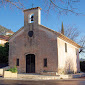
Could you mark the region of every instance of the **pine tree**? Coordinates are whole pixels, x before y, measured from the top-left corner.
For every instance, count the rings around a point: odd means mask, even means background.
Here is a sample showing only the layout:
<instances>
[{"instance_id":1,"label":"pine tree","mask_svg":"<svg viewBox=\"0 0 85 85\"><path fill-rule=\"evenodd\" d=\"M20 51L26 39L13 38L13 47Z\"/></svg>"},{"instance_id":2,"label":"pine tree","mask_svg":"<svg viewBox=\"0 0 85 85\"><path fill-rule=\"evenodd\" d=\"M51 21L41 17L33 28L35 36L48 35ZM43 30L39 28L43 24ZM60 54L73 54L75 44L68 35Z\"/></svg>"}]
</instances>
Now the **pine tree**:
<instances>
[{"instance_id":1,"label":"pine tree","mask_svg":"<svg viewBox=\"0 0 85 85\"><path fill-rule=\"evenodd\" d=\"M64 30L63 23L62 21L61 33L64 35Z\"/></svg>"}]
</instances>

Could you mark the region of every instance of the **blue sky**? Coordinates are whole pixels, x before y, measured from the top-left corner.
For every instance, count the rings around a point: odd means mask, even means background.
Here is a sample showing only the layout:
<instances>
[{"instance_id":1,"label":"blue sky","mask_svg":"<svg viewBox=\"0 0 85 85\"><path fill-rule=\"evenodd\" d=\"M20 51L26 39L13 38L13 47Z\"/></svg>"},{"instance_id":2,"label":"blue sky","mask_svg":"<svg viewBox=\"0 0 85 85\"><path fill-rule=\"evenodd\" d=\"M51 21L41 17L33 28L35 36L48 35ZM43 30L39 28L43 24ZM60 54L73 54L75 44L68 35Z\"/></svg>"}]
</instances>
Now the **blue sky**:
<instances>
[{"instance_id":1,"label":"blue sky","mask_svg":"<svg viewBox=\"0 0 85 85\"><path fill-rule=\"evenodd\" d=\"M44 5L43 7L44 2L43 4L39 1L41 0L35 0L37 1L33 0L28 0L30 1L26 3L26 1L24 4L26 8L30 8L32 7L32 3L34 3L34 7L40 6L42 9L41 14L42 12L41 17L41 24L52 29L56 31L61 28L61 24L63 20L63 22L65 27L68 25L72 25L72 26L74 25L77 29L78 27L78 29L81 33L81 35L85 34L85 16L84 16L85 14L85 0L80 0L80 2L76 4L75 5L77 9L78 7L79 12L84 14L84 15L76 16L75 14L63 15L57 15L57 12L52 12L52 11L48 14L47 15L44 11ZM0 8L0 25L1 25L9 29L10 29L15 32L19 29L24 25L24 15L23 11L16 8L17 7L12 7L11 10L8 4L4 5L6 6Z\"/></svg>"}]
</instances>

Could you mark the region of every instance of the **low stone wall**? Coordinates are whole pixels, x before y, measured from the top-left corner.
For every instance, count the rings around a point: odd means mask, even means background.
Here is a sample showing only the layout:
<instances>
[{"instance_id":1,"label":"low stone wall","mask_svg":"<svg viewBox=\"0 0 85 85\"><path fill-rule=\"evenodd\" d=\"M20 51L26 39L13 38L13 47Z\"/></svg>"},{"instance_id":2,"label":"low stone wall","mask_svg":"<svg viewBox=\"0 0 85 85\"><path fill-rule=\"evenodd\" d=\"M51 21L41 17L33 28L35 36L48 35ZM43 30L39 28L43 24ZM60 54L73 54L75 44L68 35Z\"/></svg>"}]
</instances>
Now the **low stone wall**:
<instances>
[{"instance_id":1,"label":"low stone wall","mask_svg":"<svg viewBox=\"0 0 85 85\"><path fill-rule=\"evenodd\" d=\"M3 77L6 78L17 78L17 73L13 73L9 71L4 71L4 73Z\"/></svg>"},{"instance_id":2,"label":"low stone wall","mask_svg":"<svg viewBox=\"0 0 85 85\"><path fill-rule=\"evenodd\" d=\"M42 72L39 74L43 75L52 76L56 76L60 78L61 79L67 79L76 78L85 77L85 73L81 73L71 74L59 74L56 72Z\"/></svg>"},{"instance_id":3,"label":"low stone wall","mask_svg":"<svg viewBox=\"0 0 85 85\"><path fill-rule=\"evenodd\" d=\"M44 75L54 76L58 75L57 72L42 72L39 74Z\"/></svg>"},{"instance_id":4,"label":"low stone wall","mask_svg":"<svg viewBox=\"0 0 85 85\"><path fill-rule=\"evenodd\" d=\"M0 76L3 76L3 69L0 69Z\"/></svg>"},{"instance_id":5,"label":"low stone wall","mask_svg":"<svg viewBox=\"0 0 85 85\"><path fill-rule=\"evenodd\" d=\"M10 67L8 66L1 69L5 70L3 71L10 69Z\"/></svg>"},{"instance_id":6,"label":"low stone wall","mask_svg":"<svg viewBox=\"0 0 85 85\"><path fill-rule=\"evenodd\" d=\"M85 77L85 73L78 73L76 74L70 74L64 75L60 75L60 78L66 79L75 78Z\"/></svg>"},{"instance_id":7,"label":"low stone wall","mask_svg":"<svg viewBox=\"0 0 85 85\"><path fill-rule=\"evenodd\" d=\"M13 73L9 71L5 71L11 68L8 66L7 67L1 68L0 71L0 76L3 76L5 78L17 78L17 73Z\"/></svg>"},{"instance_id":8,"label":"low stone wall","mask_svg":"<svg viewBox=\"0 0 85 85\"><path fill-rule=\"evenodd\" d=\"M9 69L11 67L8 66L6 67L0 68L0 76L3 76L3 73L4 71Z\"/></svg>"},{"instance_id":9,"label":"low stone wall","mask_svg":"<svg viewBox=\"0 0 85 85\"><path fill-rule=\"evenodd\" d=\"M61 75L52 76L46 75L34 74L18 74L18 79L23 79L21 80L26 79L27 80L32 79L37 80L35 79L46 80L50 80L63 79L67 79L78 78L84 76L85 76L85 73L79 73L77 74L73 74Z\"/></svg>"}]
</instances>

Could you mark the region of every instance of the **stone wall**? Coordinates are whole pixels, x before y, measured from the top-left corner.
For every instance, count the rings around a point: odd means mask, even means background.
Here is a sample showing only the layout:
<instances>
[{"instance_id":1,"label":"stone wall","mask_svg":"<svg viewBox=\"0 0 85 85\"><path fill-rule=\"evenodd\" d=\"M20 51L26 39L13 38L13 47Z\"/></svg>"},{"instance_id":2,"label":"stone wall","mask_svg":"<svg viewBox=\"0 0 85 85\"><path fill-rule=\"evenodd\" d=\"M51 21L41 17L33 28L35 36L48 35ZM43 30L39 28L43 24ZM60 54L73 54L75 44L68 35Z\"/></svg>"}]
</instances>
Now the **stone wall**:
<instances>
[{"instance_id":1,"label":"stone wall","mask_svg":"<svg viewBox=\"0 0 85 85\"><path fill-rule=\"evenodd\" d=\"M9 59L9 65L12 67L16 65L16 59L19 58L20 64L19 62L20 66L18 66L18 69L20 73L25 73L26 71L26 55L29 54L34 54L35 56L35 72L38 73L42 72L43 71L55 71L56 73L57 69L57 64L58 66L57 62L58 64L57 59L57 39L56 35L49 31L45 29L38 27L35 28L34 26L33 32L34 30L34 34L32 38L28 37L28 35L29 27L32 27L30 26L29 25L33 25L31 24L29 24L27 29L27 25L26 28L24 27L23 31L13 39L12 38L9 42L10 46L9 50L10 48ZM43 63L44 58L47 58L47 67L44 67L44 61Z\"/></svg>"},{"instance_id":2,"label":"stone wall","mask_svg":"<svg viewBox=\"0 0 85 85\"><path fill-rule=\"evenodd\" d=\"M79 62L79 54L78 50L77 51L77 55L76 53L76 49L79 49L80 48L78 48L67 42L66 42L63 40L59 38L57 38L58 44L58 72L63 74L64 73L75 73L80 71L79 65L80 67ZM65 52L65 43L67 43L67 52Z\"/></svg>"},{"instance_id":3,"label":"stone wall","mask_svg":"<svg viewBox=\"0 0 85 85\"><path fill-rule=\"evenodd\" d=\"M58 64L56 63L58 63L57 60L58 62L57 57L57 38L55 34L45 29L44 29L41 27L39 25L41 21L41 17L39 16L41 16L40 12L40 8L38 8L36 9L24 11L24 29L20 31L9 40L10 47L9 48L9 65L12 67L16 65L16 59L19 58L20 64L19 62L19 66L17 66L20 73L25 73L26 71L26 55L29 54L34 54L35 56L35 72L38 73L42 72L43 71L57 71ZM33 14L34 14L34 22L32 23L30 23L30 15ZM34 33L32 37L29 37L28 34L29 31L33 31L33 33ZM44 58L47 58L47 67L44 67Z\"/></svg>"}]
</instances>

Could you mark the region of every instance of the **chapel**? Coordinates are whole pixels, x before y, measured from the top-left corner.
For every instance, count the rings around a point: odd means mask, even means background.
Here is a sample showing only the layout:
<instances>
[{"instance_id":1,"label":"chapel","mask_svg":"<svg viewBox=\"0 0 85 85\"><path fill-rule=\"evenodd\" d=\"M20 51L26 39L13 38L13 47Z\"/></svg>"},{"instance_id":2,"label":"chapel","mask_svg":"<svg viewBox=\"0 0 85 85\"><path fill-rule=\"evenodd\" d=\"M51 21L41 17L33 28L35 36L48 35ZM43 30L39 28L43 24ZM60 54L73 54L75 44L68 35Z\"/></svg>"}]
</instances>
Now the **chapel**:
<instances>
[{"instance_id":1,"label":"chapel","mask_svg":"<svg viewBox=\"0 0 85 85\"><path fill-rule=\"evenodd\" d=\"M10 37L9 42L9 66L12 67L17 66L18 72L21 73L36 73L47 72L68 73L76 73L80 71L79 56L79 50L80 46L76 43L61 33L55 31L49 28L42 25L41 24L41 9L40 7L37 7L33 8L27 9L23 11L24 13L24 26L22 27Z\"/></svg>"}]
</instances>

